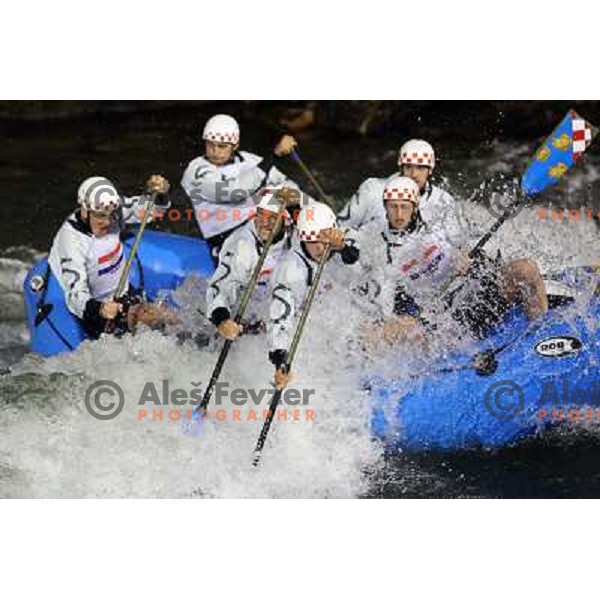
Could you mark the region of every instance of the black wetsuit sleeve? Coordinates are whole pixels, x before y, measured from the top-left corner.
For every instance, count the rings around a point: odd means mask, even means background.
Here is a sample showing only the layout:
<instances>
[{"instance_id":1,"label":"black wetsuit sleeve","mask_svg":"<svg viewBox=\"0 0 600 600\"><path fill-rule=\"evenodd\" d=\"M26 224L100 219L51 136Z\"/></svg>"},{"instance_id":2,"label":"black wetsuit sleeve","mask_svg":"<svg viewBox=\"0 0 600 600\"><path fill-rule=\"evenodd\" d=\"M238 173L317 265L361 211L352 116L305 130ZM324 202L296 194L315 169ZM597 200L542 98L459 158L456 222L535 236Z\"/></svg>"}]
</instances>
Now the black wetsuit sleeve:
<instances>
[{"instance_id":1,"label":"black wetsuit sleeve","mask_svg":"<svg viewBox=\"0 0 600 600\"><path fill-rule=\"evenodd\" d=\"M286 350L278 349L273 351L269 352L269 359L274 366L278 369L287 362L287 358L288 354Z\"/></svg>"},{"instance_id":2,"label":"black wetsuit sleeve","mask_svg":"<svg viewBox=\"0 0 600 600\"><path fill-rule=\"evenodd\" d=\"M348 265L356 263L358 261L360 254L359 248L353 245L345 245L341 252L341 256L343 263Z\"/></svg>"},{"instance_id":3,"label":"black wetsuit sleeve","mask_svg":"<svg viewBox=\"0 0 600 600\"><path fill-rule=\"evenodd\" d=\"M411 296L406 292L402 286L397 286L394 298L394 314L398 316L417 316L421 313L420 308Z\"/></svg>"},{"instance_id":4,"label":"black wetsuit sleeve","mask_svg":"<svg viewBox=\"0 0 600 600\"><path fill-rule=\"evenodd\" d=\"M168 194L157 194L155 198L155 206L158 208L168 208L172 205L171 204L170 198Z\"/></svg>"},{"instance_id":5,"label":"black wetsuit sleeve","mask_svg":"<svg viewBox=\"0 0 600 600\"><path fill-rule=\"evenodd\" d=\"M85 331L91 336L95 338L99 337L106 327L107 320L100 316L100 309L102 305L100 301L93 299L89 299L86 303L82 320Z\"/></svg>"},{"instance_id":6,"label":"black wetsuit sleeve","mask_svg":"<svg viewBox=\"0 0 600 600\"><path fill-rule=\"evenodd\" d=\"M217 307L212 313L210 317L211 322L217 327L222 323L227 320L231 318L230 312L227 308L223 307Z\"/></svg>"}]
</instances>

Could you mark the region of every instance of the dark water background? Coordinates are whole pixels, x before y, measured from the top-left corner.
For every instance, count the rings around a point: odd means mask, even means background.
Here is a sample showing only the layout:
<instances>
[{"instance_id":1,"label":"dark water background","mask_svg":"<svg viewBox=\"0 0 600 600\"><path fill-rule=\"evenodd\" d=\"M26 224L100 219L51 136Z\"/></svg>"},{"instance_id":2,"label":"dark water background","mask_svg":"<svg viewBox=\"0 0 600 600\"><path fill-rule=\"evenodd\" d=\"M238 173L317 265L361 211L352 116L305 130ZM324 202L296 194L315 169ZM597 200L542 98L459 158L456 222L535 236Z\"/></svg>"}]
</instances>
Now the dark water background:
<instances>
[{"instance_id":1,"label":"dark water background","mask_svg":"<svg viewBox=\"0 0 600 600\"><path fill-rule=\"evenodd\" d=\"M242 148L265 155L283 132L291 109L312 111L314 123L297 131L302 156L314 170L325 189L342 203L367 176L385 176L395 171L399 140L415 136L431 139L440 157L439 168L452 182L454 192L474 185L485 176L485 160L496 142L517 143L527 139L533 151L540 137L548 134L571 103L381 103L318 103L307 108L307 103L133 103L50 103L18 104L0 102L0 251L20 245L46 252L57 229L74 206L77 187L86 176L107 175L127 196L138 192L150 173L164 173L172 183L174 206L184 209L189 207L178 183L186 164L201 153L199 135L205 120L217 111L239 115L242 128ZM592 432L562 428L547 435L497 452L475 451L445 455L388 456L386 469L370 476L373 482L368 497L600 497L600 437ZM165 221L160 228L196 236L194 223ZM576 106L588 120L600 122L600 107L594 102ZM280 168L310 189L294 164L284 160ZM365 119L374 112L363 136ZM522 158L514 171L522 168Z\"/></svg>"},{"instance_id":2,"label":"dark water background","mask_svg":"<svg viewBox=\"0 0 600 600\"><path fill-rule=\"evenodd\" d=\"M100 173L114 181L124 194L137 194L149 173L161 172L173 183L173 200L176 207L189 207L178 183L187 163L202 152L199 137L204 123L214 112L229 112L239 118L242 130L242 148L266 156L290 122L295 127L303 157L321 179L326 191L337 198L347 198L367 176L383 176L395 171L399 141L413 137L424 137L434 142L439 158L438 171L450 176L456 192L462 183L473 184L485 177L485 172L463 168L472 157L485 158L493 142L527 141L533 148L557 123L569 107L575 107L590 121L600 123L600 105L595 102L344 102L340 101L304 102L89 102L0 102L0 184L0 248L34 242L39 249L46 248L65 215L72 209L78 185L86 177ZM291 161L283 161L280 167L302 182L302 175ZM169 223L171 229L184 233L195 232L193 224ZM312 115L314 123L303 127L297 120L297 113ZM515 172L523 165L515 164Z\"/></svg>"}]
</instances>

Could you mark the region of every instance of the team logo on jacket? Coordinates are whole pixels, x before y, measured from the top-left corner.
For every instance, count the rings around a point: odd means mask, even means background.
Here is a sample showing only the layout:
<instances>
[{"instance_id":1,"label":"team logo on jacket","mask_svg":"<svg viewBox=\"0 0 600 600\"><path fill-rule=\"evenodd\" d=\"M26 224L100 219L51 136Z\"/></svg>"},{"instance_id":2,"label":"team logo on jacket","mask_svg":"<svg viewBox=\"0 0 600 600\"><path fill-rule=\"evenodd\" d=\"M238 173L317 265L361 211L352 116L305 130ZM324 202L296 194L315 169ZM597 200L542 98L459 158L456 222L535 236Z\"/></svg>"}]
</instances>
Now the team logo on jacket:
<instances>
[{"instance_id":1,"label":"team logo on jacket","mask_svg":"<svg viewBox=\"0 0 600 600\"><path fill-rule=\"evenodd\" d=\"M106 254L99 257L98 260L98 268L99 266L98 275L100 276L108 274L117 269L121 263L123 259L122 245L120 240L115 247Z\"/></svg>"},{"instance_id":2,"label":"team logo on jacket","mask_svg":"<svg viewBox=\"0 0 600 600\"><path fill-rule=\"evenodd\" d=\"M562 337L554 337L543 340L539 342L535 345L535 351L540 355L546 357L557 358L577 354L582 349L583 345L579 339L569 336Z\"/></svg>"},{"instance_id":3,"label":"team logo on jacket","mask_svg":"<svg viewBox=\"0 0 600 600\"><path fill-rule=\"evenodd\" d=\"M440 246L436 244L433 244L426 247L424 251L421 259L413 259L401 265L400 269L402 273L408 276L411 280L415 280L421 277L432 275L445 255L441 251Z\"/></svg>"}]
</instances>

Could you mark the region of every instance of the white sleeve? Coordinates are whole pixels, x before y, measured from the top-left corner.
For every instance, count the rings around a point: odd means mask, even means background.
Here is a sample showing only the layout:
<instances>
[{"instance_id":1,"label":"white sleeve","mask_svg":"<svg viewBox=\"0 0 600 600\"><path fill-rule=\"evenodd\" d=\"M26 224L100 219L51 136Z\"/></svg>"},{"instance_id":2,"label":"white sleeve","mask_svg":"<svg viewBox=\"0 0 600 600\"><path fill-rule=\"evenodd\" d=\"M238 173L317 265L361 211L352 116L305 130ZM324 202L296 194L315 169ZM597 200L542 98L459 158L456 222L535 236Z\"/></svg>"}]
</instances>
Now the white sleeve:
<instances>
[{"instance_id":1,"label":"white sleeve","mask_svg":"<svg viewBox=\"0 0 600 600\"><path fill-rule=\"evenodd\" d=\"M128 197L124 197L122 211L123 219L123 223L128 225L140 223L144 216L151 196L143 194L138 196ZM157 218L162 218L164 212L170 208L171 204L167 195L158 196L150 215L149 220L151 221ZM162 200L162 203L156 203Z\"/></svg>"},{"instance_id":2,"label":"white sleeve","mask_svg":"<svg viewBox=\"0 0 600 600\"><path fill-rule=\"evenodd\" d=\"M360 269L357 282L352 289L355 302L363 306L366 312L373 316L388 316L391 312L390 306L393 302L390 293L390 288L397 278L393 268L387 265L386 246L381 234L383 229L376 223L372 223L359 230L357 237L357 244L360 249L359 265Z\"/></svg>"},{"instance_id":3,"label":"white sleeve","mask_svg":"<svg viewBox=\"0 0 600 600\"><path fill-rule=\"evenodd\" d=\"M271 166L268 171L267 184L269 186L278 187L276 188L285 187L301 190L298 184L284 174L278 169L274 166Z\"/></svg>"},{"instance_id":4,"label":"white sleeve","mask_svg":"<svg viewBox=\"0 0 600 600\"><path fill-rule=\"evenodd\" d=\"M233 310L237 303L240 289L247 284L253 269L257 262L258 256L256 249L250 240L242 238L234 238L230 236L225 242L220 252L217 269L211 278L206 292L207 304L207 316L210 318L214 311L219 308L227 309L233 319Z\"/></svg>"},{"instance_id":5,"label":"white sleeve","mask_svg":"<svg viewBox=\"0 0 600 600\"><path fill-rule=\"evenodd\" d=\"M53 273L60 281L65 293L67 307L73 314L82 319L87 303L92 297L89 289L86 265L86 247L82 242L81 235L74 231L63 226L56 236L50 254L49 260Z\"/></svg>"},{"instance_id":6,"label":"white sleeve","mask_svg":"<svg viewBox=\"0 0 600 600\"><path fill-rule=\"evenodd\" d=\"M391 303L389 279L384 276L381 269L370 269L364 268L357 277L357 281L351 286L351 301L354 305L359 306L365 315L373 318L389 316L392 312L390 308Z\"/></svg>"},{"instance_id":7,"label":"white sleeve","mask_svg":"<svg viewBox=\"0 0 600 600\"><path fill-rule=\"evenodd\" d=\"M357 229L363 226L374 218L374 208L375 202L382 199L377 198L379 187L374 179L368 179L360 185L358 189L345 206L338 214L338 221L342 224Z\"/></svg>"},{"instance_id":8,"label":"white sleeve","mask_svg":"<svg viewBox=\"0 0 600 600\"><path fill-rule=\"evenodd\" d=\"M183 175L181 182L182 187L193 202L208 202L216 204L237 204L245 200L249 194L254 193L261 185L265 176L264 171L258 167L257 160L247 160L222 167L218 167L201 158L190 163Z\"/></svg>"},{"instance_id":9,"label":"white sleeve","mask_svg":"<svg viewBox=\"0 0 600 600\"><path fill-rule=\"evenodd\" d=\"M305 269L301 269L298 264L290 260L285 260L280 265L275 274L272 289L268 328L269 347L271 351L280 350L288 350L293 336L297 312L302 303L307 290L306 274Z\"/></svg>"}]
</instances>

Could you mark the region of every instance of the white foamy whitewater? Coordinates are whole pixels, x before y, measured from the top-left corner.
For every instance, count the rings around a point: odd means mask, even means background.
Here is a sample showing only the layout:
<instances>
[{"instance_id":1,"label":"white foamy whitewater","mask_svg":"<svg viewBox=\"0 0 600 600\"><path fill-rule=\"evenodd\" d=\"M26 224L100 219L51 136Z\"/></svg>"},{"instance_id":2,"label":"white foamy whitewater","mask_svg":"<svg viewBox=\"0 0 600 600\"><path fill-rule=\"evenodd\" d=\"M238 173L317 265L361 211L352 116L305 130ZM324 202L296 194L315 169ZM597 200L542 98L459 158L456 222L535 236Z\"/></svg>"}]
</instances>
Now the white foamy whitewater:
<instances>
[{"instance_id":1,"label":"white foamy whitewater","mask_svg":"<svg viewBox=\"0 0 600 600\"><path fill-rule=\"evenodd\" d=\"M139 403L144 390L154 389L162 402L164 381L168 381L169 391L204 389L217 358L219 347L197 348L192 342L178 343L176 337L148 331L120 339L108 338L83 344L77 351L45 360L26 353L27 337L21 291L23 276L37 255L31 248L5 250L0 258L0 387L0 497L25 498L119 497L222 498L356 497L368 493L370 476L384 468L383 451L370 435L368 397L360 383L367 367L357 336L361 323L360 307L349 301L348 286L353 271L326 271L294 365L296 390L314 390L307 405L282 405L288 420L275 418L258 468L252 467L252 455L270 396L266 394L258 408L251 400L241 407L233 404L230 396L217 406L214 395L209 409L212 415L203 426L187 427L187 406ZM600 251L597 222L539 219L538 209L532 206L504 225L486 249L492 256L500 249L504 258L535 257L543 271L597 263ZM265 336L245 336L236 342L220 378L232 388L261 390L270 388L274 369L268 362ZM98 420L90 415L83 400L90 385L98 381L112 381L123 390L124 410L112 420ZM494 222L486 208L467 201L458 201L467 239L472 243ZM192 281L182 295L192 309L199 295ZM577 174L579 184L596 178L592 167ZM181 409L179 421L168 414L171 409ZM401 375L402 361L397 359L392 367ZM226 417L217 421L216 410L221 408ZM105 395L103 403L115 399Z\"/></svg>"}]
</instances>

